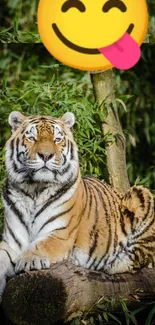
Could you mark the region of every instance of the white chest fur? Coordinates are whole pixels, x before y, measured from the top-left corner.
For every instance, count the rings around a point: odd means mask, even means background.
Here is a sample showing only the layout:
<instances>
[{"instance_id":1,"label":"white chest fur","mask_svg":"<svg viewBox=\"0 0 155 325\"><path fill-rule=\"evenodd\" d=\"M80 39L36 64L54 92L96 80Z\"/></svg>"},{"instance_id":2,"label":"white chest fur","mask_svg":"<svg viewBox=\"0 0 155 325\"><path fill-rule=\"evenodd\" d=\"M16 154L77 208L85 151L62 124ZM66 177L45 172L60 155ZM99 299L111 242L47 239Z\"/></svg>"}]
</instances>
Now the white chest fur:
<instances>
[{"instance_id":1,"label":"white chest fur","mask_svg":"<svg viewBox=\"0 0 155 325\"><path fill-rule=\"evenodd\" d=\"M11 207L6 200L4 202L6 213L6 226L5 230L4 237L12 248L18 252L22 253L27 250L30 246L52 234L55 229L59 229L66 226L67 222L63 214L64 208L64 203L70 199L73 195L78 185L77 181L73 186L62 193L51 186L47 186L40 191L39 186L36 191L32 186L29 191L25 188L20 189L11 189L9 197L12 203ZM10 233L9 229L13 230ZM13 237L11 233L13 231Z\"/></svg>"}]
</instances>

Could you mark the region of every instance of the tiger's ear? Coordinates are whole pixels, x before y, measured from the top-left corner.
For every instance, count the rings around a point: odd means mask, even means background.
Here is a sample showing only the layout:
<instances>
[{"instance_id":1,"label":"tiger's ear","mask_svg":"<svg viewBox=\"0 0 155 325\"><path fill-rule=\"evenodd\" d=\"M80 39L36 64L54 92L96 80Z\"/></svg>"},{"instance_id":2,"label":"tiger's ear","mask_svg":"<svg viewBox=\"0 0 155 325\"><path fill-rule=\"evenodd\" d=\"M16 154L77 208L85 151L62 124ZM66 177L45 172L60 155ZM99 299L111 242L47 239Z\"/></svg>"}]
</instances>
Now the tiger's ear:
<instances>
[{"instance_id":1,"label":"tiger's ear","mask_svg":"<svg viewBox=\"0 0 155 325\"><path fill-rule=\"evenodd\" d=\"M75 117L73 113L72 112L69 112L65 113L62 117L62 119L66 127L70 129L74 124L75 122Z\"/></svg>"},{"instance_id":2,"label":"tiger's ear","mask_svg":"<svg viewBox=\"0 0 155 325\"><path fill-rule=\"evenodd\" d=\"M12 132L16 131L17 129L24 120L25 118L26 117L19 112L17 111L12 111L9 116L8 121L8 122L10 125L12 129Z\"/></svg>"}]
</instances>

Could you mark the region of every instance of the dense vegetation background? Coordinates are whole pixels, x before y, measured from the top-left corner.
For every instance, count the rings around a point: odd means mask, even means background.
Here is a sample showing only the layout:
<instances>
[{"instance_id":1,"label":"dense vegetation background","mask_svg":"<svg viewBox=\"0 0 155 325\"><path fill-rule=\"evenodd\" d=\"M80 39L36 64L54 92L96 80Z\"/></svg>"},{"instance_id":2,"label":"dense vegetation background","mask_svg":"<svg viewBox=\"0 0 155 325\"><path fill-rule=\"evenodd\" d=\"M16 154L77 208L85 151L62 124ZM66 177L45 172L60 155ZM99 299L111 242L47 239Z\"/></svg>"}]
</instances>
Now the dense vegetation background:
<instances>
[{"instance_id":1,"label":"dense vegetation background","mask_svg":"<svg viewBox=\"0 0 155 325\"><path fill-rule=\"evenodd\" d=\"M13 110L19 110L27 114L51 114L58 117L68 110L74 112L76 117L76 124L74 130L75 138L78 144L79 148L80 163L83 174L92 175L108 181L105 163L105 141L109 140L110 135L103 137L100 126L105 117L104 110L102 113L99 106L95 101L89 74L84 72L67 67L59 63L51 57L42 44L3 44L0 50L0 69L1 73L0 100L0 130L1 134L0 141L1 155L0 166L1 170L0 177L1 186L4 179L4 145L10 134L10 130L7 121L9 113ZM142 47L142 57L138 64L132 69L127 71L119 71L115 69L116 90L115 92L119 114L127 142L127 165L129 178L132 185L136 182L149 187L153 190L155 189L155 171L154 167L155 155L155 86L154 82L155 68L154 62L155 52L155 46L152 44L144 44Z\"/></svg>"},{"instance_id":2,"label":"dense vegetation background","mask_svg":"<svg viewBox=\"0 0 155 325\"><path fill-rule=\"evenodd\" d=\"M40 42L40 40L37 29L36 15L38 6L39 0L32 0L34 1L28 0L23 1L21 0L1 0L0 20L1 24L0 29L0 39L4 42L32 42L32 43L36 42ZM149 12L149 31L148 33L150 42L155 42L155 0L146 0L148 4ZM135 0L130 0L133 1Z\"/></svg>"},{"instance_id":3,"label":"dense vegetation background","mask_svg":"<svg viewBox=\"0 0 155 325\"><path fill-rule=\"evenodd\" d=\"M4 155L4 145L11 133L7 122L9 113L13 110L19 110L26 114L51 114L58 117L68 110L74 112L76 117L76 124L74 128L74 135L79 147L79 155L82 174L92 175L108 181L105 161L106 163L105 142L111 139L111 135L103 136L100 127L106 116L95 101L93 90L89 74L65 66L53 59L42 45L32 43L41 43L37 30L36 16L38 0L1 0L0 21L0 115L0 191L5 178ZM128 71L122 71L114 70L115 74L116 88L115 92L118 110L120 118L127 142L127 163L128 173L131 185L135 183L142 184L150 188L155 194L155 86L154 78L155 74L155 46L152 44L142 45L142 57L137 66ZM149 29L148 33L150 42L155 42L155 0L147 0L149 11ZM127 324L131 323L137 324L135 318L127 310L123 301L125 318L123 322L118 319L112 322L108 324ZM112 319L113 315L108 314L105 309L104 313L97 315L98 320L95 324L103 324L103 319ZM88 320L81 323L77 318L73 323L74 325L89 324L94 324L94 318ZM0 200L0 233L2 232L3 222L3 208ZM151 325L149 319L145 325ZM8 43L20 43L18 44L6 44ZM111 306L106 309L111 310Z\"/></svg>"}]
</instances>

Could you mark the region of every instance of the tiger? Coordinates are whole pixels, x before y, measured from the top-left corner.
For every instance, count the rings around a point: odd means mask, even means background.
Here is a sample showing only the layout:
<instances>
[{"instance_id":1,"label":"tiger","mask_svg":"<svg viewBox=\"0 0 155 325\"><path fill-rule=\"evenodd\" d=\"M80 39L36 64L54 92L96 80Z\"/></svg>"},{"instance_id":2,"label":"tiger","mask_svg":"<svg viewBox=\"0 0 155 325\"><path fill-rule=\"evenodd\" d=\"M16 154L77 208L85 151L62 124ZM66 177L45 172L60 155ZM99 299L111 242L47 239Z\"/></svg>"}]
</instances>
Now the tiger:
<instances>
[{"instance_id":1,"label":"tiger","mask_svg":"<svg viewBox=\"0 0 155 325\"><path fill-rule=\"evenodd\" d=\"M8 122L12 130L12 134L6 144L5 162L6 168L6 179L3 189L2 198L4 206L4 229L0 246L0 292L1 298L6 284L6 279L20 273L35 270L47 269L54 263L66 260L74 264L91 270L103 272L109 275L128 272L132 273L144 266L154 266L155 246L155 232L154 201L151 192L146 188L134 185L126 193L120 194L111 186L105 182L96 178L87 176L81 177L78 155L78 147L73 136L72 128L75 123L75 115L69 111L61 117L57 118L51 116L37 115L26 116L17 111L12 111L9 116Z\"/></svg>"}]
</instances>

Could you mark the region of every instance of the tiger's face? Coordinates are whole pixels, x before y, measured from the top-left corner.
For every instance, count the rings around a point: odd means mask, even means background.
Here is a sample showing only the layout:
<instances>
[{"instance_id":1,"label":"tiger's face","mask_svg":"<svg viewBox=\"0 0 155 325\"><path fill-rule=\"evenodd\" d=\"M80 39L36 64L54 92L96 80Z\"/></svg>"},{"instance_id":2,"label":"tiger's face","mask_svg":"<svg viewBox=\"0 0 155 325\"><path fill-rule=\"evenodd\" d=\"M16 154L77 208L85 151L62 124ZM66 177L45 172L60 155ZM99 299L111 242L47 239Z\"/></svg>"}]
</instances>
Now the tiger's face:
<instances>
[{"instance_id":1,"label":"tiger's face","mask_svg":"<svg viewBox=\"0 0 155 325\"><path fill-rule=\"evenodd\" d=\"M34 181L64 183L73 177L73 174L76 174L78 167L78 163L77 148L72 135L71 128L74 123L74 117L73 113L66 113L62 118L53 118L49 116L32 116L26 117L20 113L13 111L9 117L9 123L12 128L12 136L8 141L6 147L6 167L10 177L14 179L17 183L25 180Z\"/></svg>"}]
</instances>

